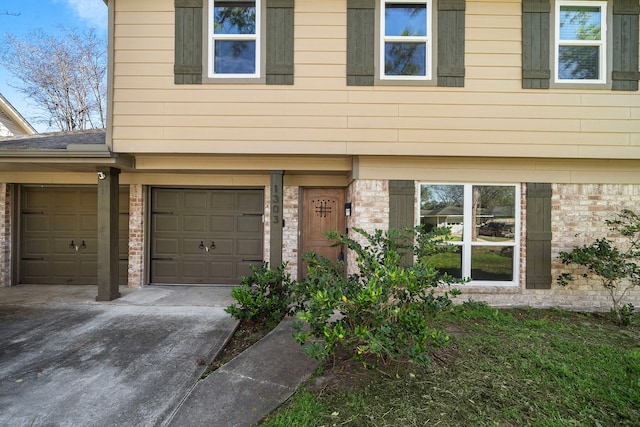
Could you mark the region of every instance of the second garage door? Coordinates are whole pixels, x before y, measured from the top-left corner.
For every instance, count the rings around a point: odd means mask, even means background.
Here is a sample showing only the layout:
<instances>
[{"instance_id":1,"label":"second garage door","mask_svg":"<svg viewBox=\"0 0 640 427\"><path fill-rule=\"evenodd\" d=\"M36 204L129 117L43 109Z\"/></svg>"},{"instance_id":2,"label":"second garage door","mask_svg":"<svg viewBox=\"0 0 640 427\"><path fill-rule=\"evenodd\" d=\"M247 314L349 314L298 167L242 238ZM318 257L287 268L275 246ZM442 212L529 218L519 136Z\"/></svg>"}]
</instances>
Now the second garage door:
<instances>
[{"instance_id":1,"label":"second garage door","mask_svg":"<svg viewBox=\"0 0 640 427\"><path fill-rule=\"evenodd\" d=\"M151 282L158 284L237 284L241 276L250 274L250 265L260 265L263 260L263 231L264 191L260 189L251 190L154 188L151 195L152 201L151 226Z\"/></svg>"}]
</instances>

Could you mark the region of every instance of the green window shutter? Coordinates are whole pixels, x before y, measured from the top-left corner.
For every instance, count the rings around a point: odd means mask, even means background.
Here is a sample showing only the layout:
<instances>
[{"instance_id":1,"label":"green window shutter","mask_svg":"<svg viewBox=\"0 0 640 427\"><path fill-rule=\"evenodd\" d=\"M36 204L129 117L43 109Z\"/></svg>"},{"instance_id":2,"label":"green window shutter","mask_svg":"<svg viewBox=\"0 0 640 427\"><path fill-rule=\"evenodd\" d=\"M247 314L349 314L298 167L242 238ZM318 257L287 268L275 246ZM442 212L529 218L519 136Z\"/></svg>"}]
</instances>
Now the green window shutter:
<instances>
[{"instance_id":1,"label":"green window shutter","mask_svg":"<svg viewBox=\"0 0 640 427\"><path fill-rule=\"evenodd\" d=\"M402 229L405 227L414 227L414 211L415 183L411 180L389 180L389 229ZM413 263L413 254L406 254L403 258L403 263L407 265Z\"/></svg>"},{"instance_id":2,"label":"green window shutter","mask_svg":"<svg viewBox=\"0 0 640 427\"><path fill-rule=\"evenodd\" d=\"M551 225L551 203L552 189L550 183L527 183L526 200L527 209L526 214L527 231L526 250L526 289L550 289L552 280L551 273L551 240L552 236Z\"/></svg>"},{"instance_id":3,"label":"green window shutter","mask_svg":"<svg viewBox=\"0 0 640 427\"><path fill-rule=\"evenodd\" d=\"M522 88L527 89L548 89L551 74L549 62L550 48L550 5L549 0L523 0L522 5Z\"/></svg>"},{"instance_id":4,"label":"green window shutter","mask_svg":"<svg viewBox=\"0 0 640 427\"><path fill-rule=\"evenodd\" d=\"M465 67L465 62L464 58L465 50L465 14L466 4L465 0L440 0L438 3L438 33L437 37L438 49L438 64L437 68L438 86L459 87L464 87Z\"/></svg>"},{"instance_id":5,"label":"green window shutter","mask_svg":"<svg viewBox=\"0 0 640 427\"><path fill-rule=\"evenodd\" d=\"M175 0L175 47L174 78L175 84L198 84L202 82L202 57L203 49L202 45L203 31L202 25L203 21L203 0Z\"/></svg>"},{"instance_id":6,"label":"green window shutter","mask_svg":"<svg viewBox=\"0 0 640 427\"><path fill-rule=\"evenodd\" d=\"M267 0L266 9L266 83L277 85L292 85L294 81L294 0Z\"/></svg>"},{"instance_id":7,"label":"green window shutter","mask_svg":"<svg viewBox=\"0 0 640 427\"><path fill-rule=\"evenodd\" d=\"M347 85L352 86L372 86L374 83L375 65L374 67L375 55L375 0L347 0Z\"/></svg>"},{"instance_id":8,"label":"green window shutter","mask_svg":"<svg viewBox=\"0 0 640 427\"><path fill-rule=\"evenodd\" d=\"M637 0L613 0L613 27L612 36L613 51L612 90L638 91L639 69L639 23L640 5Z\"/></svg>"}]
</instances>

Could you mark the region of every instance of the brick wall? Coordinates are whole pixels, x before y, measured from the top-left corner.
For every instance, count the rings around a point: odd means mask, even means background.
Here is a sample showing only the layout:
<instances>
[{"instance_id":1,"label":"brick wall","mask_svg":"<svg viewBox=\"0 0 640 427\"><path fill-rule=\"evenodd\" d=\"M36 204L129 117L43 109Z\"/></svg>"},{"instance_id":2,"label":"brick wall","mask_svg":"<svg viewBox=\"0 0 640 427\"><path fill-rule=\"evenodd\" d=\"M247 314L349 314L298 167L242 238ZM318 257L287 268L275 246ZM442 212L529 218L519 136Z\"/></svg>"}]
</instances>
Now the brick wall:
<instances>
[{"instance_id":1,"label":"brick wall","mask_svg":"<svg viewBox=\"0 0 640 427\"><path fill-rule=\"evenodd\" d=\"M128 277L127 282L129 287L140 287L144 285L145 272L144 268L145 228L145 186L138 184L130 185L129 206L129 222L128 226L129 230L128 253Z\"/></svg>"},{"instance_id":2,"label":"brick wall","mask_svg":"<svg viewBox=\"0 0 640 427\"><path fill-rule=\"evenodd\" d=\"M351 238L362 243L364 239L357 233L351 231L354 226L371 233L378 229L382 229L387 230L389 226L389 190L388 181L384 180L355 180L349 186L347 192L347 202L352 202L352 209L351 216L347 218L347 227L350 231L349 234ZM346 255L347 268L349 275L355 271L355 261L353 253L348 251Z\"/></svg>"},{"instance_id":3,"label":"brick wall","mask_svg":"<svg viewBox=\"0 0 640 427\"><path fill-rule=\"evenodd\" d=\"M11 276L11 217L12 211L10 185L5 183L0 183L0 287L11 286Z\"/></svg>"}]
</instances>

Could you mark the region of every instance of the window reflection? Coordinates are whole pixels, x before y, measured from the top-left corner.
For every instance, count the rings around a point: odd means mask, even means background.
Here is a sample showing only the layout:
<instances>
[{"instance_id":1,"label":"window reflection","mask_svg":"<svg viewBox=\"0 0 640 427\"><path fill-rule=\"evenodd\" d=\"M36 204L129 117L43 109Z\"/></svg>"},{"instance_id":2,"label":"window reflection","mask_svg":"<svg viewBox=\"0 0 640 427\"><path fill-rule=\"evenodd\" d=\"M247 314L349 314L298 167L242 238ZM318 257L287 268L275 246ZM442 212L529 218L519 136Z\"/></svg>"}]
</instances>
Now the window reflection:
<instances>
[{"instance_id":1,"label":"window reflection","mask_svg":"<svg viewBox=\"0 0 640 427\"><path fill-rule=\"evenodd\" d=\"M513 246L473 246L471 252L471 280L496 281L513 281Z\"/></svg>"},{"instance_id":2,"label":"window reflection","mask_svg":"<svg viewBox=\"0 0 640 427\"><path fill-rule=\"evenodd\" d=\"M464 185L421 185L421 224L427 232L436 227L449 227L451 230L451 241L463 241L464 189Z\"/></svg>"}]
</instances>

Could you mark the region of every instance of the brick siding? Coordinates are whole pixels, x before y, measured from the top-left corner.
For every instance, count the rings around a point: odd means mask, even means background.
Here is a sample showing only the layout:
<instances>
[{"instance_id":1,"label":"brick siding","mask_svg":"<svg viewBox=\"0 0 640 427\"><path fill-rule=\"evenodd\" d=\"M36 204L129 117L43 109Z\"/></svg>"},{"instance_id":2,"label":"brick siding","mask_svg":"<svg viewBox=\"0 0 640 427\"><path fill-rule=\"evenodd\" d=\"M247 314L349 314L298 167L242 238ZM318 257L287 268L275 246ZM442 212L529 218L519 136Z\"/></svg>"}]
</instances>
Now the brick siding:
<instances>
[{"instance_id":1,"label":"brick siding","mask_svg":"<svg viewBox=\"0 0 640 427\"><path fill-rule=\"evenodd\" d=\"M130 186L129 201L129 222L128 226L129 230L128 251L128 274L127 283L129 287L141 287L144 285L145 269L144 259L145 237L145 186L138 184L134 184Z\"/></svg>"},{"instance_id":2,"label":"brick siding","mask_svg":"<svg viewBox=\"0 0 640 427\"><path fill-rule=\"evenodd\" d=\"M11 218L12 214L11 193L10 194L11 186L5 183L0 183L0 287L6 287L11 285L12 276L11 275L12 270L11 265Z\"/></svg>"}]
</instances>

